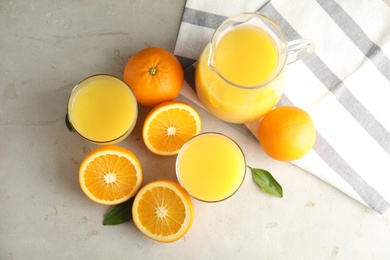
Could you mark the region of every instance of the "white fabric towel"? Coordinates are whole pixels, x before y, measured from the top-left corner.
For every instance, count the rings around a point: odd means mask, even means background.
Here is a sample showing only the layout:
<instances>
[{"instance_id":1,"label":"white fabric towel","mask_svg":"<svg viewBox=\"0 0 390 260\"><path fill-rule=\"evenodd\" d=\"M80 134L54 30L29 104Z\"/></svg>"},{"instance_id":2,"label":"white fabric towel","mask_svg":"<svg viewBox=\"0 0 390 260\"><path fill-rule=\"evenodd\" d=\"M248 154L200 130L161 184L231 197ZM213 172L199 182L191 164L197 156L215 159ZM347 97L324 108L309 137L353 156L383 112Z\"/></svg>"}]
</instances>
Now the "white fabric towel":
<instances>
[{"instance_id":1,"label":"white fabric towel","mask_svg":"<svg viewBox=\"0 0 390 260\"><path fill-rule=\"evenodd\" d=\"M293 163L337 188L353 198L380 213L386 212L390 205L390 63L390 7L381 0L361 0L358 5L354 0L301 0L297 1L279 0L264 1L224 0L211 1L205 0L188 0L184 12L175 51L186 70L186 81L190 87L194 87L194 69L193 65L221 22L231 15L243 12L258 12L276 21L286 33L288 41L301 38L312 39L316 47L315 53L286 67L285 74L285 91L278 105L295 105L309 112L315 124L317 132L316 144L309 154ZM182 94L196 102L196 96L190 89L183 89ZM256 124L246 125L252 132L256 130Z\"/></svg>"}]
</instances>

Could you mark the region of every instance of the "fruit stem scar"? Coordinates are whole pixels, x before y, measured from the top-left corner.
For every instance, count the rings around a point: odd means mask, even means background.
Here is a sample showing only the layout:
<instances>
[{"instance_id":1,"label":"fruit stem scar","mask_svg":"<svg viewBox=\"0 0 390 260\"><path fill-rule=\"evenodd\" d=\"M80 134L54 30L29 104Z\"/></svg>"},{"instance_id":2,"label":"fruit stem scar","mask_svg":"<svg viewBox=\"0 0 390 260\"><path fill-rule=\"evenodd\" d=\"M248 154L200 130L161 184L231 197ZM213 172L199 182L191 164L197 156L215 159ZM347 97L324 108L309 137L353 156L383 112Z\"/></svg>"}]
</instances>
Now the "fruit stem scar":
<instances>
[{"instance_id":1,"label":"fruit stem scar","mask_svg":"<svg viewBox=\"0 0 390 260\"><path fill-rule=\"evenodd\" d=\"M154 75L155 74L157 69L155 67L151 67L150 69L149 67L149 73L150 75Z\"/></svg>"}]
</instances>

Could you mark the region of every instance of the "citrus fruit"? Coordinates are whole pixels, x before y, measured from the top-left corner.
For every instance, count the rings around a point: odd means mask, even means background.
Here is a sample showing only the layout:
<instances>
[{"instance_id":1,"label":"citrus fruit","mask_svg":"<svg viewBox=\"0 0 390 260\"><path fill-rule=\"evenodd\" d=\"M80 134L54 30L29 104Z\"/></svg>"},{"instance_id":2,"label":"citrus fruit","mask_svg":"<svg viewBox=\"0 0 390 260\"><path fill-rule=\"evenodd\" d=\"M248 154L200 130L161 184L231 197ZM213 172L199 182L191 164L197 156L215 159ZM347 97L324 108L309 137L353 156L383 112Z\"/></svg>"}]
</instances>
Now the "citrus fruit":
<instances>
[{"instance_id":1,"label":"citrus fruit","mask_svg":"<svg viewBox=\"0 0 390 260\"><path fill-rule=\"evenodd\" d=\"M135 197L132 208L132 213L133 221L138 229L144 234L150 238L160 242L173 242L179 239L185 235L191 226L193 221L194 213L193 205L190 196L182 189L180 185L175 182L166 180L158 180L149 183L140 189L140 190Z\"/></svg>"},{"instance_id":2,"label":"citrus fruit","mask_svg":"<svg viewBox=\"0 0 390 260\"><path fill-rule=\"evenodd\" d=\"M150 47L142 50L133 55L128 61L124 70L124 80L133 91L138 102L143 105L150 106L154 106L163 102L172 100L177 97L181 89L184 79L184 71L178 59L170 52L162 48Z\"/></svg>"},{"instance_id":3,"label":"citrus fruit","mask_svg":"<svg viewBox=\"0 0 390 260\"><path fill-rule=\"evenodd\" d=\"M151 110L144 121L142 134L145 145L153 153L166 156L177 154L184 143L192 137L200 133L201 129L201 120L199 115L193 107L186 103L178 101L169 101L158 105Z\"/></svg>"},{"instance_id":4,"label":"citrus fruit","mask_svg":"<svg viewBox=\"0 0 390 260\"><path fill-rule=\"evenodd\" d=\"M316 137L316 131L312 120L309 114L300 108L293 106L280 106L266 114L259 125L258 134L261 146L267 155L275 159L281 161L291 161L299 159L309 152L309 151L314 145Z\"/></svg>"},{"instance_id":5,"label":"citrus fruit","mask_svg":"<svg viewBox=\"0 0 390 260\"><path fill-rule=\"evenodd\" d=\"M85 157L80 166L79 173L79 181L81 188L88 198L97 203L108 205L113 205L121 203L129 199L136 194L140 187L142 182L142 169L139 161L135 155L130 151L122 147L116 146L102 146L93 150Z\"/></svg>"}]
</instances>

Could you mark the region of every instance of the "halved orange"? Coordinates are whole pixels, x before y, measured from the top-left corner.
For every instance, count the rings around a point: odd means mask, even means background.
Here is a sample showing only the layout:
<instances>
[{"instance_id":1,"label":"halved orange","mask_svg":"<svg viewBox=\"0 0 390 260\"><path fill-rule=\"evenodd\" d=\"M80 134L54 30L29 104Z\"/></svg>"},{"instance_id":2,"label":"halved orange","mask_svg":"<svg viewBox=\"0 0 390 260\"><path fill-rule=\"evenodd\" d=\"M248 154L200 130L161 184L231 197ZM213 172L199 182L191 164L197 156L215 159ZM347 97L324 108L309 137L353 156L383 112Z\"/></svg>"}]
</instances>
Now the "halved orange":
<instances>
[{"instance_id":1,"label":"halved orange","mask_svg":"<svg viewBox=\"0 0 390 260\"><path fill-rule=\"evenodd\" d=\"M193 205L190 197L181 187L178 183L167 180L158 180L149 183L142 188L140 190L135 197L132 208L132 213L133 221L138 229L144 234L150 238L160 242L173 242L184 236L188 231L193 223L194 213Z\"/></svg>"},{"instance_id":2,"label":"halved orange","mask_svg":"<svg viewBox=\"0 0 390 260\"><path fill-rule=\"evenodd\" d=\"M113 205L121 203L133 197L139 189L142 183L142 170L141 165L138 159L131 151L119 146L102 146L93 150L85 157L80 166L79 173L79 181L81 188L88 198L97 203L108 205Z\"/></svg>"},{"instance_id":3,"label":"halved orange","mask_svg":"<svg viewBox=\"0 0 390 260\"><path fill-rule=\"evenodd\" d=\"M142 136L143 136L143 140L147 148L152 152L156 154L165 156L176 155L185 142L195 135L199 134L201 130L201 119L198 113L193 107L186 103L178 101L170 101L158 105L148 114L144 122Z\"/></svg>"}]
</instances>

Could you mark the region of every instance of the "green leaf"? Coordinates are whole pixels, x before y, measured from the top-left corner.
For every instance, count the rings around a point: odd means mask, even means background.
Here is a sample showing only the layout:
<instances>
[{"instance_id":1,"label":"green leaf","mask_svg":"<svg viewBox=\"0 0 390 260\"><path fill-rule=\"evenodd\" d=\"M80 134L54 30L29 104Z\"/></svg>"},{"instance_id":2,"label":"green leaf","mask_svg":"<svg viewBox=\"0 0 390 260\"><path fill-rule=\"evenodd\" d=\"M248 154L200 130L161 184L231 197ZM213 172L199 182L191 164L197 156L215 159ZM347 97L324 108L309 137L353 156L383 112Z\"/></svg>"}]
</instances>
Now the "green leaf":
<instances>
[{"instance_id":1,"label":"green leaf","mask_svg":"<svg viewBox=\"0 0 390 260\"><path fill-rule=\"evenodd\" d=\"M271 174L271 173L265 170L252 168L248 166L252 173L253 180L258 184L263 191L276 197L281 198L283 197L283 190L281 186L274 178Z\"/></svg>"},{"instance_id":2,"label":"green leaf","mask_svg":"<svg viewBox=\"0 0 390 260\"><path fill-rule=\"evenodd\" d=\"M120 204L114 206L105 216L103 220L103 225L117 225L132 220L132 206L134 201L134 197L127 201Z\"/></svg>"},{"instance_id":3,"label":"green leaf","mask_svg":"<svg viewBox=\"0 0 390 260\"><path fill-rule=\"evenodd\" d=\"M74 132L75 131L71 123L70 123L68 114L66 114L65 119L65 123L67 127L70 132Z\"/></svg>"}]
</instances>

